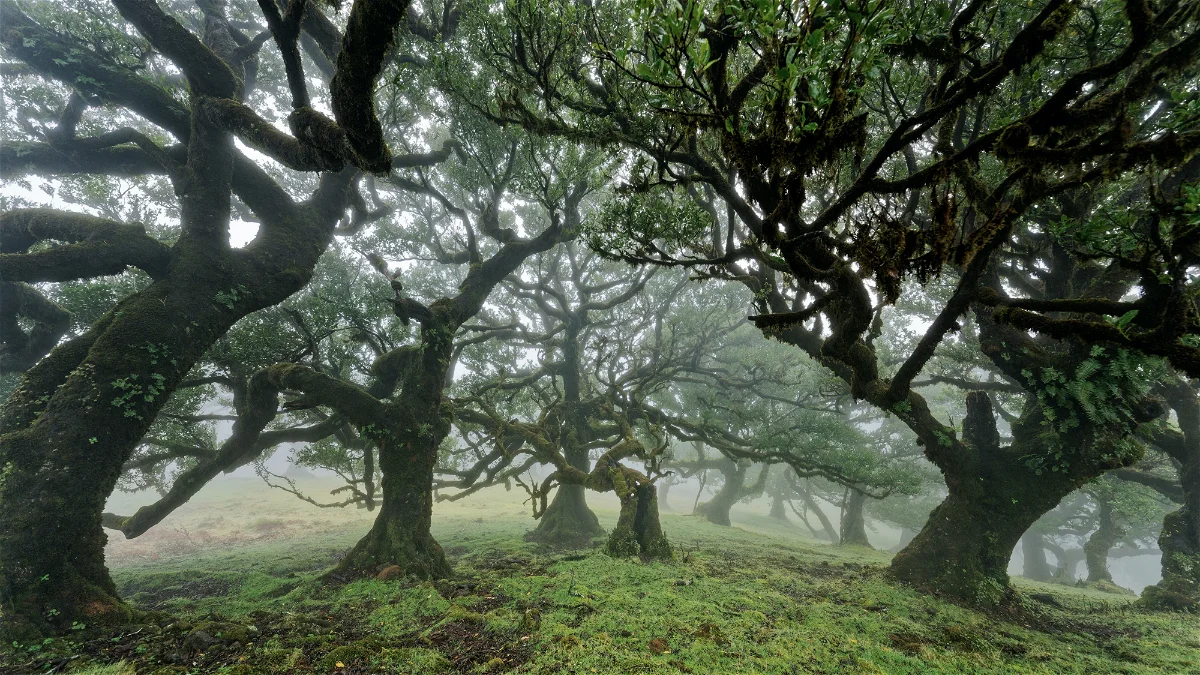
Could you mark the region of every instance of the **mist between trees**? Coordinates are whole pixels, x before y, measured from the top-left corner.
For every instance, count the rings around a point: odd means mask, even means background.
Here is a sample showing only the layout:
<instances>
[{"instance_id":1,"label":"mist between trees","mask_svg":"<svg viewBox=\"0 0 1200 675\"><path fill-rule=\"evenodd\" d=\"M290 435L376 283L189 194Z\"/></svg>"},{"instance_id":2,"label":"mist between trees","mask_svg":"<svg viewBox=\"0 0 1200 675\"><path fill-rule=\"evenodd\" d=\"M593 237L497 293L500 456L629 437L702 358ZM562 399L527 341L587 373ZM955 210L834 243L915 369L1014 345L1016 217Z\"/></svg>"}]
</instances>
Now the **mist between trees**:
<instances>
[{"instance_id":1,"label":"mist between trees","mask_svg":"<svg viewBox=\"0 0 1200 675\"><path fill-rule=\"evenodd\" d=\"M218 476L244 468L297 498L296 508L367 508L375 524L324 577L334 585L398 566L406 576L439 580L455 573L429 526L440 503L481 498L499 484L528 496L530 541L552 547L601 545L610 556L668 560L680 554L659 514L670 507L727 527L735 504L762 499L771 512L834 544L869 546L883 527L898 539L888 578L969 606L1016 612L1010 561L1030 579L1115 588L1110 566L1124 556L1161 555L1161 580L1141 593L1145 609L1194 612L1200 602L1200 322L1195 299L1200 258L1200 1L692 2L197 0L0 1L3 86L0 244L0 606L4 640L65 633L75 624L129 623L139 612L120 598L103 558L106 539L150 532ZM600 492L620 503L616 527L604 529L586 500ZM136 511L107 512L113 490L155 494ZM329 495L293 478L304 469L345 482Z\"/></svg>"}]
</instances>

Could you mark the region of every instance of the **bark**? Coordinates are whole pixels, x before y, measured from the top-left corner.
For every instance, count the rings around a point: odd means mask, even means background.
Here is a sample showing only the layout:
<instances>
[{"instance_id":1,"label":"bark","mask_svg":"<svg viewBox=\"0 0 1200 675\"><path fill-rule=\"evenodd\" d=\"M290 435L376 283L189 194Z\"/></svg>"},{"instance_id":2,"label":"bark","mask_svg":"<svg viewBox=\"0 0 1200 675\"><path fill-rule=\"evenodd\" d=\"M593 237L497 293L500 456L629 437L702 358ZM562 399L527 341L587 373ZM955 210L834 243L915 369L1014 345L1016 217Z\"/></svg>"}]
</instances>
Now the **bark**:
<instances>
[{"instance_id":1,"label":"bark","mask_svg":"<svg viewBox=\"0 0 1200 675\"><path fill-rule=\"evenodd\" d=\"M1047 559L1044 538L1042 534L1029 530L1022 536L1021 541L1023 557L1023 565L1022 576L1028 579L1045 582L1051 580L1054 576Z\"/></svg>"},{"instance_id":2,"label":"bark","mask_svg":"<svg viewBox=\"0 0 1200 675\"><path fill-rule=\"evenodd\" d=\"M1186 381L1178 380L1166 391L1168 400L1177 413L1182 438L1176 437L1176 443L1163 444L1163 448L1177 462L1183 501L1181 508L1165 516L1159 538L1159 547L1162 552L1162 579L1157 585L1148 587L1143 591L1142 602L1154 608L1200 610L1200 401Z\"/></svg>"},{"instance_id":3,"label":"bark","mask_svg":"<svg viewBox=\"0 0 1200 675\"><path fill-rule=\"evenodd\" d=\"M554 546L579 547L589 546L594 537L602 536L604 532L595 513L591 511L586 502L586 490L583 486L574 484L564 484L559 486L551 503L540 519L536 528L526 535L526 540ZM590 470L590 461L585 451L565 453L568 463L586 473Z\"/></svg>"},{"instance_id":4,"label":"bark","mask_svg":"<svg viewBox=\"0 0 1200 675\"><path fill-rule=\"evenodd\" d=\"M967 394L967 417L964 423L964 434L970 454L942 467L950 494L931 514L926 524L909 545L894 557L891 572L898 580L972 604L997 607L1013 599L1007 569L1015 545L1033 523L1079 485L1082 479L1056 474L1037 475L1024 461L1027 451L1018 446L1001 448L990 401L982 391Z\"/></svg>"},{"instance_id":5,"label":"bark","mask_svg":"<svg viewBox=\"0 0 1200 675\"><path fill-rule=\"evenodd\" d=\"M1200 546L1194 545L1194 539L1190 532L1200 526L1200 517L1185 507L1164 517L1163 528L1159 538L1159 547L1162 552L1162 567L1163 579L1157 584L1143 590L1142 603L1154 608L1193 611L1200 609Z\"/></svg>"},{"instance_id":6,"label":"bark","mask_svg":"<svg viewBox=\"0 0 1200 675\"><path fill-rule=\"evenodd\" d=\"M617 524L606 545L606 550L613 556L626 556L637 555L644 558L670 559L673 555L669 542L661 527L659 516L657 495L654 485L648 481L639 481L637 477L627 473L625 477L637 482L623 492L618 492L621 502L621 509Z\"/></svg>"},{"instance_id":7,"label":"bark","mask_svg":"<svg viewBox=\"0 0 1200 675\"><path fill-rule=\"evenodd\" d=\"M450 576L452 571L442 548L430 533L433 498L431 488L438 446L446 434L432 431L428 436L395 444L387 443L380 445L380 464L383 474L381 485L382 504L372 528L331 572L329 576L344 578L364 573L372 573L383 567L397 565L408 575L423 579L436 579Z\"/></svg>"},{"instance_id":8,"label":"bark","mask_svg":"<svg viewBox=\"0 0 1200 675\"><path fill-rule=\"evenodd\" d=\"M1088 582L1093 583L1103 581L1111 582L1112 578L1107 566L1108 554L1122 534L1120 530L1114 521L1111 502L1106 499L1099 499L1099 520L1097 529L1090 535L1083 548L1088 574Z\"/></svg>"},{"instance_id":9,"label":"bark","mask_svg":"<svg viewBox=\"0 0 1200 675\"><path fill-rule=\"evenodd\" d=\"M864 515L863 510L869 495L853 488L848 488L840 525L840 545L855 545L871 548L866 532Z\"/></svg>"},{"instance_id":10,"label":"bark","mask_svg":"<svg viewBox=\"0 0 1200 675\"><path fill-rule=\"evenodd\" d=\"M778 493L773 495L770 509L769 516L779 520L788 521L783 497L781 493Z\"/></svg>"}]
</instances>

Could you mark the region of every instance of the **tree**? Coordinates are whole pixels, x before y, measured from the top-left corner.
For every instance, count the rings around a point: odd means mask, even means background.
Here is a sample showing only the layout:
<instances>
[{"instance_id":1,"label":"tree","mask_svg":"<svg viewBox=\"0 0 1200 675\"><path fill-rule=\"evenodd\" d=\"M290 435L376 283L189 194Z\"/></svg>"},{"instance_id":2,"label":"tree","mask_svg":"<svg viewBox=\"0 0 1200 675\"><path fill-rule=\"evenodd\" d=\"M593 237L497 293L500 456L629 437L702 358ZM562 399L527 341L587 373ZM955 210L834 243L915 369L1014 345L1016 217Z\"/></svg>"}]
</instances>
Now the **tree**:
<instances>
[{"instance_id":1,"label":"tree","mask_svg":"<svg viewBox=\"0 0 1200 675\"><path fill-rule=\"evenodd\" d=\"M1177 91L1183 97L1198 49L1192 3L1172 3L1157 10L1140 1L1083 11L1074 3L1053 1L1034 6L981 2L915 6L906 13L887 3L828 3L815 8L734 2L610 3L591 8L512 4L503 19L479 18L491 65L510 89L500 92L491 114L537 131L630 150L629 198L594 239L614 256L696 268L746 285L755 293L756 323L765 333L804 351L845 380L854 396L895 414L915 432L928 458L948 475L949 500L892 566L896 577L973 602L996 604L1008 598L1007 556L1028 525L1086 476L1043 497L1007 487L1027 484L1015 463L1001 473L977 472L1001 451L988 398L972 396L964 438L935 418L911 384L977 297L989 263L1030 209L1085 184L1108 183L1139 167L1179 165L1200 146L1200 135L1188 121L1146 115ZM928 279L946 266L960 269L956 288L908 356L884 370L874 346L881 309L898 297L906 278ZM583 27L581 40L542 19L562 14ZM1169 349L1190 356L1192 349L1174 339ZM1002 452L1018 460L1026 450L1016 446ZM1030 427L1023 443L1036 443Z\"/></svg>"},{"instance_id":2,"label":"tree","mask_svg":"<svg viewBox=\"0 0 1200 675\"><path fill-rule=\"evenodd\" d=\"M41 209L14 209L2 214L4 296L3 327L4 370L24 370L21 382L5 403L0 428L0 465L5 466L0 495L0 605L5 613L4 633L16 636L67 628L73 623L128 619L103 563L102 509L126 462L193 365L239 318L277 303L305 285L344 213L353 208L360 171L378 173L440 161L439 152L393 157L376 115L372 93L409 2L356 2L350 9L345 37L309 2L292 2L283 12L272 2L258 2L259 20L270 28L252 37L231 23L226 5L215 1L173 16L151 0L115 0L114 9L87 7L98 35L81 36L81 15L48 2L25 9L8 0L0 4L1 41L8 59L22 61L32 82L56 82L62 103L43 106L40 120L5 146L4 175L166 176L178 197L179 234L170 242L151 237L142 227L88 214ZM81 333L57 344L68 322L33 285L119 273L131 265L152 280L123 298ZM309 56L331 85L334 121L315 110L298 44L301 31L308 32L320 55ZM261 226L245 249L230 246L230 222L235 206L255 215ZM272 39L285 66L286 84L263 88L257 77L260 59L277 57L261 48ZM281 111L292 134L284 133L254 110ZM235 137L270 160L260 165L234 146ZM55 125L44 124L57 109ZM61 243L41 250L38 243Z\"/></svg>"}]
</instances>

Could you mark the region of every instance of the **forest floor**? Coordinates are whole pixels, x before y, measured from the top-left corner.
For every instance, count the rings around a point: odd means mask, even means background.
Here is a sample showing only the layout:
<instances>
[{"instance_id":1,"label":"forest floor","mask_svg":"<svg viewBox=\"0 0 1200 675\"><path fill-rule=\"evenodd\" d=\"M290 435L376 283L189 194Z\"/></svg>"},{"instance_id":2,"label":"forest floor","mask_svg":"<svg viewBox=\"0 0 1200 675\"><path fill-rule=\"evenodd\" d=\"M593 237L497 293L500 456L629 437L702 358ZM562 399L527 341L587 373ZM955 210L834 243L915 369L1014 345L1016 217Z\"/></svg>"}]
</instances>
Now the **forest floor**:
<instances>
[{"instance_id":1,"label":"forest floor","mask_svg":"<svg viewBox=\"0 0 1200 675\"><path fill-rule=\"evenodd\" d=\"M365 530L373 513L318 509L251 480L229 480L213 485L165 523L136 541L113 541L108 552L121 594L141 609L157 612L157 621L104 632L84 626L69 638L3 646L0 672L108 675L208 673L433 674L467 673L623 674L961 673L1139 673L1200 674L1200 621L1195 616L1142 612L1128 596L1015 580L1025 599L1020 616L988 616L888 582L884 572L890 555L866 549L831 547L810 538L798 527L744 510L735 513L735 527L719 527L693 517L663 513L663 526L678 551L672 563L614 559L599 550L548 551L522 541L532 522L518 491L491 490L463 501L437 504L434 531L456 569L456 578L435 583L367 578L336 586L321 586L319 577ZM615 501L588 494L604 525L615 523Z\"/></svg>"}]
</instances>

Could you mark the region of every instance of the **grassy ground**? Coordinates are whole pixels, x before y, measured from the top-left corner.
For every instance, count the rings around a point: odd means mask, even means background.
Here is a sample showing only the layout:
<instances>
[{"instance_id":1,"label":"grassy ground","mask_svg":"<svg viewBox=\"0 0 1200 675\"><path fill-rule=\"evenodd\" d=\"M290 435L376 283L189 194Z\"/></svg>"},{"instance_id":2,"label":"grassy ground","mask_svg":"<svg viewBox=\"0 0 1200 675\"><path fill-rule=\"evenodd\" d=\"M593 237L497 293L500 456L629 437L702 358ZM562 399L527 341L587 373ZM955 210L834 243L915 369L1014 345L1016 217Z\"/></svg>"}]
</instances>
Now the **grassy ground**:
<instances>
[{"instance_id":1,"label":"grassy ground","mask_svg":"<svg viewBox=\"0 0 1200 675\"><path fill-rule=\"evenodd\" d=\"M673 563L613 559L596 550L545 552L521 540L532 524L518 494L497 490L463 502L439 504L435 532L458 571L455 579L434 583L364 579L337 587L321 587L317 576L364 532L372 514L317 509L253 481L227 481L208 490L145 538L110 543L110 557L121 592L142 609L161 611L160 621L100 634L85 626L69 639L9 646L0 655L0 673L74 672L89 675L130 675L134 673L398 673L428 675L446 673L840 673L1200 673L1200 623L1194 616L1142 613L1128 597L1017 581L1029 600L1023 617L1006 619L983 615L889 583L883 574L889 555L868 550L832 548L805 537L798 528L749 511L735 512L735 528L722 528L692 517L664 514L664 527L679 551ZM615 501L592 499L605 525L615 522Z\"/></svg>"}]
</instances>

